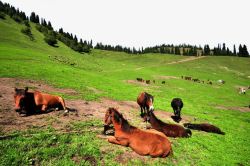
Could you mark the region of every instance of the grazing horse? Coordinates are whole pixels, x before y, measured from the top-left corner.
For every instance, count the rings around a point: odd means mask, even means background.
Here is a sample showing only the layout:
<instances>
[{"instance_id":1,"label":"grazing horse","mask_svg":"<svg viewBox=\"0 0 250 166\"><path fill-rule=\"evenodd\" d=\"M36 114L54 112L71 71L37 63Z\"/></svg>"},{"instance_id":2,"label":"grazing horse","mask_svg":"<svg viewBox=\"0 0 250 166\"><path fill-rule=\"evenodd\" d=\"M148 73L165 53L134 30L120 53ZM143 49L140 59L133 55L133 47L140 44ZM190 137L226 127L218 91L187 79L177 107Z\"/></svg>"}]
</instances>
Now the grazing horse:
<instances>
[{"instance_id":1,"label":"grazing horse","mask_svg":"<svg viewBox=\"0 0 250 166\"><path fill-rule=\"evenodd\" d=\"M60 109L65 109L63 110L67 111L65 104L65 103L62 97L52 95L44 93L42 93L38 91L32 92L28 92L28 88L27 87L24 89L19 89L15 88L14 101L15 99L15 108L16 112L24 113L23 112L24 110L26 114L31 114L35 112L37 110L41 110L39 111L45 112L53 108Z\"/></svg>"},{"instance_id":2,"label":"grazing horse","mask_svg":"<svg viewBox=\"0 0 250 166\"><path fill-rule=\"evenodd\" d=\"M192 133L190 129L186 129L182 126L174 124L168 124L164 122L157 118L153 112L154 111L149 111L148 114L144 115L144 121L148 121L151 124L152 128L165 134L166 136L171 137L189 137L193 134Z\"/></svg>"},{"instance_id":3,"label":"grazing horse","mask_svg":"<svg viewBox=\"0 0 250 166\"><path fill-rule=\"evenodd\" d=\"M184 126L190 129L199 130L207 132L210 132L224 135L226 134L223 132L217 127L213 125L207 123L195 124L188 123L184 123Z\"/></svg>"},{"instance_id":4,"label":"grazing horse","mask_svg":"<svg viewBox=\"0 0 250 166\"><path fill-rule=\"evenodd\" d=\"M181 119L181 110L183 106L183 103L181 99L179 98L174 98L171 103L172 109L173 107L175 118L173 119L177 122L179 122Z\"/></svg>"},{"instance_id":5,"label":"grazing horse","mask_svg":"<svg viewBox=\"0 0 250 166\"><path fill-rule=\"evenodd\" d=\"M143 92L139 94L137 98L137 102L141 109L141 116L143 116L147 110L148 113L149 110L153 110L154 108L153 106L154 98L153 96L145 92Z\"/></svg>"},{"instance_id":6,"label":"grazing horse","mask_svg":"<svg viewBox=\"0 0 250 166\"><path fill-rule=\"evenodd\" d=\"M128 146L134 151L140 155L149 155L153 157L165 157L172 153L171 143L165 135L155 130L142 130L130 125L127 120L125 120L121 114L114 108L109 108L106 112L104 121L106 125L110 125L112 123L114 126L115 131L115 135L113 136L109 136L108 141L111 143L120 145L124 146Z\"/></svg>"}]
</instances>

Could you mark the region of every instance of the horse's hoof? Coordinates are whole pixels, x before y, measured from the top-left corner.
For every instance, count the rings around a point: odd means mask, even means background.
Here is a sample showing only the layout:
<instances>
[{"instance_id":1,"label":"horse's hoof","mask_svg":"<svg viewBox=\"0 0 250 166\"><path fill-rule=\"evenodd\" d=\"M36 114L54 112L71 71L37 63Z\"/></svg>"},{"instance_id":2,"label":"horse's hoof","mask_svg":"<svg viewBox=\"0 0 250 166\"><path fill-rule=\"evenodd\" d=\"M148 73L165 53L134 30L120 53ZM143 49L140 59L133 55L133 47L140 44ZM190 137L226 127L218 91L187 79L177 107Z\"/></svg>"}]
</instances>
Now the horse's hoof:
<instances>
[{"instance_id":1,"label":"horse's hoof","mask_svg":"<svg viewBox=\"0 0 250 166\"><path fill-rule=\"evenodd\" d=\"M67 109L63 112L65 113L69 113L69 111Z\"/></svg>"},{"instance_id":2,"label":"horse's hoof","mask_svg":"<svg viewBox=\"0 0 250 166\"><path fill-rule=\"evenodd\" d=\"M55 108L56 111L60 110L58 109L60 108Z\"/></svg>"}]
</instances>

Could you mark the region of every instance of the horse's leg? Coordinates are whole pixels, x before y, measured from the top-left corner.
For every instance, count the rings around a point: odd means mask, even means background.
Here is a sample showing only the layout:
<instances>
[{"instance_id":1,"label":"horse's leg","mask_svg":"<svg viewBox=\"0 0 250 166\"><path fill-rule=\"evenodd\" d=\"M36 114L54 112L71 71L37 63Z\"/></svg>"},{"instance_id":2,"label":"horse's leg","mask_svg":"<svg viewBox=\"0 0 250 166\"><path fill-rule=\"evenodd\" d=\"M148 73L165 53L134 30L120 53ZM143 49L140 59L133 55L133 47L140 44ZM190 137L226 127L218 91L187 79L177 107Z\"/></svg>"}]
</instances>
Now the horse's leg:
<instances>
[{"instance_id":1,"label":"horse's leg","mask_svg":"<svg viewBox=\"0 0 250 166\"><path fill-rule=\"evenodd\" d=\"M141 118L143 115L143 108L144 107L140 106L141 110Z\"/></svg>"},{"instance_id":2,"label":"horse's leg","mask_svg":"<svg viewBox=\"0 0 250 166\"><path fill-rule=\"evenodd\" d=\"M151 156L154 157L158 157L163 156L164 152L162 146L163 145L158 144L157 145L153 145L155 146L153 147L151 152L150 153Z\"/></svg>"},{"instance_id":3,"label":"horse's leg","mask_svg":"<svg viewBox=\"0 0 250 166\"><path fill-rule=\"evenodd\" d=\"M177 113L176 109L174 109L174 115L177 116L178 116Z\"/></svg>"},{"instance_id":4,"label":"horse's leg","mask_svg":"<svg viewBox=\"0 0 250 166\"><path fill-rule=\"evenodd\" d=\"M178 111L178 116L180 120L181 118L181 111Z\"/></svg>"},{"instance_id":5,"label":"horse's leg","mask_svg":"<svg viewBox=\"0 0 250 166\"><path fill-rule=\"evenodd\" d=\"M129 144L128 139L124 138L117 138L113 136L110 136L108 139L109 142L115 144L121 145L124 146L128 146Z\"/></svg>"},{"instance_id":6,"label":"horse's leg","mask_svg":"<svg viewBox=\"0 0 250 166\"><path fill-rule=\"evenodd\" d=\"M47 105L42 105L41 110L41 111L45 112L47 109Z\"/></svg>"}]
</instances>

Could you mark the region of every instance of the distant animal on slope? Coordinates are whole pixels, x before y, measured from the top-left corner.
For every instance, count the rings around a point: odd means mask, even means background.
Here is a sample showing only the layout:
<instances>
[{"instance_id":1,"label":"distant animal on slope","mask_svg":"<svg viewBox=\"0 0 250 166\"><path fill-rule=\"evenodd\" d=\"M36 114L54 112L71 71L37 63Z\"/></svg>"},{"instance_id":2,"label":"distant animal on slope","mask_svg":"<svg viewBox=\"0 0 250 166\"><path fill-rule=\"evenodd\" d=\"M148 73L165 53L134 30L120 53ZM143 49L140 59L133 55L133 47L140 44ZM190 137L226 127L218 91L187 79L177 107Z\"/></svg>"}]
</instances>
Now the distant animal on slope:
<instances>
[{"instance_id":1,"label":"distant animal on slope","mask_svg":"<svg viewBox=\"0 0 250 166\"><path fill-rule=\"evenodd\" d=\"M150 80L146 80L146 84L150 84Z\"/></svg>"},{"instance_id":2,"label":"distant animal on slope","mask_svg":"<svg viewBox=\"0 0 250 166\"><path fill-rule=\"evenodd\" d=\"M223 80L218 80L218 83L225 84L225 81Z\"/></svg>"},{"instance_id":3,"label":"distant animal on slope","mask_svg":"<svg viewBox=\"0 0 250 166\"><path fill-rule=\"evenodd\" d=\"M137 102L141 109L141 116L142 116L147 112L150 110L152 110L155 108L153 107L154 97L152 95L146 92L143 92L139 94L137 98Z\"/></svg>"},{"instance_id":4,"label":"distant animal on slope","mask_svg":"<svg viewBox=\"0 0 250 166\"><path fill-rule=\"evenodd\" d=\"M192 77L188 76L185 76L184 79L187 80L192 80Z\"/></svg>"},{"instance_id":5,"label":"distant animal on slope","mask_svg":"<svg viewBox=\"0 0 250 166\"><path fill-rule=\"evenodd\" d=\"M241 87L240 89L239 87L239 94L246 94L246 89Z\"/></svg>"},{"instance_id":6,"label":"distant animal on slope","mask_svg":"<svg viewBox=\"0 0 250 166\"><path fill-rule=\"evenodd\" d=\"M184 103L183 105L182 99L178 98L174 98L171 102L171 107L173 108L174 112L174 114L176 118L174 118L178 123L181 119L181 108L182 110Z\"/></svg>"},{"instance_id":7,"label":"distant animal on slope","mask_svg":"<svg viewBox=\"0 0 250 166\"><path fill-rule=\"evenodd\" d=\"M143 79L141 78L137 78L136 77L137 81L142 82Z\"/></svg>"},{"instance_id":8,"label":"distant animal on slope","mask_svg":"<svg viewBox=\"0 0 250 166\"><path fill-rule=\"evenodd\" d=\"M220 130L221 129L213 125L207 123L195 124L188 123L184 123L184 126L190 129L199 130L207 132L215 133L224 135L225 133Z\"/></svg>"},{"instance_id":9,"label":"distant animal on slope","mask_svg":"<svg viewBox=\"0 0 250 166\"><path fill-rule=\"evenodd\" d=\"M165 134L166 136L171 137L189 137L193 134L192 133L190 129L186 129L182 126L175 124L168 124L162 121L156 117L153 111L149 111L147 115L146 113L143 118L144 118L144 121L148 121L151 124L152 128Z\"/></svg>"},{"instance_id":10,"label":"distant animal on slope","mask_svg":"<svg viewBox=\"0 0 250 166\"><path fill-rule=\"evenodd\" d=\"M29 114L33 114L38 110L44 112L45 112L51 109L62 109L66 111L67 111L63 98L59 96L56 96L44 93L38 91L32 92L28 92L28 88L27 87L24 89L19 89L15 88L14 100L15 102L15 108L16 112L24 113L28 115Z\"/></svg>"},{"instance_id":11,"label":"distant animal on slope","mask_svg":"<svg viewBox=\"0 0 250 166\"><path fill-rule=\"evenodd\" d=\"M104 121L106 126L107 125L114 124L115 134L114 136L109 136L108 141L111 143L120 145L124 146L128 146L134 151L140 155L149 155L153 157L165 157L172 153L171 143L165 135L155 130L142 130L130 125L127 120L125 120L123 116L119 113L117 109L113 108L109 108L106 112Z\"/></svg>"}]
</instances>

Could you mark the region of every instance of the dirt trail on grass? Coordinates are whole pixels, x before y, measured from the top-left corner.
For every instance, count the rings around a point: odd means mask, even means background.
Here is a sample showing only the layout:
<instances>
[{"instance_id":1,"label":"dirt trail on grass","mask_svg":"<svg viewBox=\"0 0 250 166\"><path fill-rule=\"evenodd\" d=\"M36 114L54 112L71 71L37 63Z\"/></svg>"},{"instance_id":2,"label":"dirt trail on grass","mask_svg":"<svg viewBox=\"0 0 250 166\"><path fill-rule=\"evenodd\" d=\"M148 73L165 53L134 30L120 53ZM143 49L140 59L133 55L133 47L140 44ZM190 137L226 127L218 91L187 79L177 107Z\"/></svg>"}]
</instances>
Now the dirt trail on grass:
<instances>
[{"instance_id":1,"label":"dirt trail on grass","mask_svg":"<svg viewBox=\"0 0 250 166\"><path fill-rule=\"evenodd\" d=\"M186 62L195 60L203 58L205 58L205 56L193 57L194 56L181 60L168 63L166 64L176 64Z\"/></svg>"},{"instance_id":2,"label":"dirt trail on grass","mask_svg":"<svg viewBox=\"0 0 250 166\"><path fill-rule=\"evenodd\" d=\"M77 112L70 112L69 114L65 115L63 111L54 111L49 113L43 114L39 114L28 116L21 116L14 111L14 100L13 96L15 87L22 88L27 86L29 87L29 91L38 90L49 93L57 93L71 95L73 96L79 94L75 90L69 89L62 89L53 87L45 84L46 83L30 80L19 79L13 78L0 78L0 90L1 88L0 97L0 133L8 133L14 131L20 130L24 130L35 127L42 128L46 128L50 125L57 130L65 130L71 123L81 121L85 121L93 118L103 120L105 112L108 107L117 107L121 111L124 116L131 124L136 126L140 128L145 128L146 124L142 120L139 115L140 112L137 103L134 101L117 101L105 98L103 98L99 101L87 101L78 99L72 100L66 100L66 106L72 109L77 109ZM156 110L155 113L160 118L165 121L174 122L171 118L172 113L159 110ZM187 117L183 116L183 123L190 121L191 117ZM100 125L100 130L102 128Z\"/></svg>"},{"instance_id":3,"label":"dirt trail on grass","mask_svg":"<svg viewBox=\"0 0 250 166\"><path fill-rule=\"evenodd\" d=\"M190 57L189 57L185 59L177 61L172 61L174 62L165 63L169 65L170 64L176 64L186 62L195 60L203 58L205 58L205 56L193 57L194 56ZM134 70L140 70L146 67L139 67ZM156 67L160 65L158 64L156 65L152 65L149 67Z\"/></svg>"}]
</instances>

